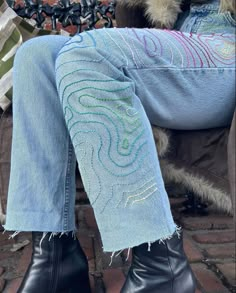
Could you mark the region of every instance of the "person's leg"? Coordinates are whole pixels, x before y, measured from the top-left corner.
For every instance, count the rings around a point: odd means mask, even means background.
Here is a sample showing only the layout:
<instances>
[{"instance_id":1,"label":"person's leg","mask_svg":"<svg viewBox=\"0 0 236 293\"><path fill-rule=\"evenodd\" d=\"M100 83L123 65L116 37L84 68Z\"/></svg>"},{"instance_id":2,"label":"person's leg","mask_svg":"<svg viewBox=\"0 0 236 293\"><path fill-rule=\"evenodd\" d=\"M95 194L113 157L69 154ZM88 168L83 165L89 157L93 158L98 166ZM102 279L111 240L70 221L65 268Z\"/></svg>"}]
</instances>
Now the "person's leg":
<instances>
[{"instance_id":1,"label":"person's leg","mask_svg":"<svg viewBox=\"0 0 236 293\"><path fill-rule=\"evenodd\" d=\"M59 54L56 65L57 86L65 117L77 158L84 185L94 209L105 251L115 251L134 246L134 260L125 285L121 292L194 292L194 282L182 248L181 242L175 233L176 229L170 210L168 198L164 187L149 120L160 126L181 129L194 129L214 127L228 124L232 116L234 105L234 53L233 36L200 36L169 31L124 29L104 29L77 35L65 44ZM165 243L164 248L157 240ZM144 267L146 273L140 273Z\"/></svg>"},{"instance_id":2,"label":"person's leg","mask_svg":"<svg viewBox=\"0 0 236 293\"><path fill-rule=\"evenodd\" d=\"M29 40L20 47L15 58L13 80L14 84L13 101L13 132L10 179L8 197L6 224L5 230L27 231L58 232L75 231L74 216L70 211L74 204L75 194L75 158L74 153L59 101L55 81L55 59L60 49L69 38L58 36L46 36Z\"/></svg>"},{"instance_id":3,"label":"person's leg","mask_svg":"<svg viewBox=\"0 0 236 293\"><path fill-rule=\"evenodd\" d=\"M158 76L166 76L166 82L177 75L166 75L168 68L175 65L172 61L183 62L183 69L193 61L190 54L187 59L180 57L175 60L170 45L167 40L169 59L157 54L165 51L161 47L158 52L157 45L161 43L159 34L153 38L147 36L139 37L140 33L146 31L127 31L105 30L88 34L91 49L83 40L84 34L77 37L77 44L82 47L78 49L70 47L76 39L70 45L66 45L62 48L68 53L76 52L67 56L61 51L58 60L57 69L58 87L63 105L65 115L79 163L85 186L94 208L104 244L104 249L110 251L138 245L144 242L151 242L159 239L171 237L176 228L170 212L168 199L164 188L148 119L138 96L142 97L142 93L148 94L144 99L149 101L145 108L149 116L151 110L147 106L151 104L151 97L158 91L160 103L165 102L161 85L155 82L152 86L141 87L142 76L152 78L153 71L146 73L153 68ZM29 229L24 219L32 219L33 214L37 215L38 211L44 210L44 203L40 201L41 193L25 193L24 187L18 179L17 197L21 197L22 201L17 201L18 206L14 210L23 208L22 214L9 213L5 229L22 230ZM48 212L46 203L45 208L45 216L53 222L48 224L50 230L46 225L40 226L41 222L34 222L34 229L45 231L63 232L68 230L59 227L55 228L52 213ZM34 212L28 205L28 196L30 201L35 197L43 206L34 205ZM37 51L39 62L38 66L45 69L45 60L40 58L42 52ZM57 214L66 207L66 202L54 206ZM188 47L183 45L182 51L186 50L190 52L197 49L192 44ZM35 160L30 160L28 155L29 171L29 180L33 174L30 169ZM222 71L216 71L224 77L228 73L232 77L227 69L222 67ZM46 152L43 135L38 145ZM22 170L19 164L17 168L12 168L12 176ZM178 118L182 117L182 111L178 111L174 124L178 126ZM8 224L17 214L21 217L12 225ZM22 87L20 92L28 92L31 83L27 83L27 87ZM175 42L177 36L171 39L171 44L176 46L182 42ZM100 44L104 46L95 51L91 45ZM55 151L61 144L54 144L54 151L49 157L56 155ZM48 165L40 165L40 172L48 169ZM167 105L174 105L175 100L172 96ZM40 136L30 133L33 142ZM174 89L179 87L179 79L174 81ZM69 214L73 214L73 203L69 207ZM76 91L83 93L79 98L75 96ZM57 119L61 119L60 115L52 118L56 124ZM200 74L208 76L204 67ZM50 112L46 117L50 118L53 109L48 108ZM188 72L196 72L193 65ZM227 98L231 89L227 87ZM164 125L168 125L168 114ZM23 129L28 127L28 123L24 123ZM59 224L65 223L63 216ZM225 62L231 62L227 55ZM192 115L191 106L187 111ZM138 67L140 71L140 75L136 75ZM148 70L144 75L141 69ZM94 39L96 33L100 38ZM37 126L45 125L44 121ZM223 50L228 55L229 50ZM95 72L100 70L100 76ZM34 113L38 108L33 107ZM102 83L107 86L101 88ZM156 102L154 109L158 109ZM157 117L166 117L161 114ZM50 168L53 173L55 168ZM162 37L166 40L166 34ZM42 120L45 115L41 114ZM46 195L49 199L51 194ZM190 75L187 74L183 80ZM33 91L35 95L39 92ZM193 91L189 93L194 96ZM9 193L11 197L15 194ZM53 81L51 85L55 87ZM51 135L56 134L52 131Z\"/></svg>"},{"instance_id":4,"label":"person's leg","mask_svg":"<svg viewBox=\"0 0 236 293\"><path fill-rule=\"evenodd\" d=\"M59 36L46 36L33 39L23 44L17 52L14 63L13 94L13 129L11 169L5 229L16 231L32 231L32 242L33 250L32 259L18 292L36 293L41 292L90 292L88 276L88 265L87 260L79 244L78 240L74 238L75 225L74 212L75 190L75 156L64 118L57 92L55 80L55 60L59 51L68 38Z\"/></svg>"},{"instance_id":5,"label":"person's leg","mask_svg":"<svg viewBox=\"0 0 236 293\"><path fill-rule=\"evenodd\" d=\"M84 184L94 210L103 241L104 251L115 251L137 245L141 243L169 237L176 229L171 215L168 198L165 190L149 120L159 126L178 129L199 129L227 125L232 118L234 107L234 49L233 36L210 35L206 36L183 34L178 32L149 29L102 29L77 35L64 45L57 58L56 67L57 86L65 117L75 151Z\"/></svg>"},{"instance_id":6,"label":"person's leg","mask_svg":"<svg viewBox=\"0 0 236 293\"><path fill-rule=\"evenodd\" d=\"M13 132L10 181L8 195L7 214L5 230L28 231L36 231L66 232L75 230L74 217L73 213L68 213L74 203L75 193L75 157L58 98L55 82L55 59L60 49L69 38L56 36L46 36L33 39L23 44L18 50L14 64L13 118Z\"/></svg>"}]
</instances>

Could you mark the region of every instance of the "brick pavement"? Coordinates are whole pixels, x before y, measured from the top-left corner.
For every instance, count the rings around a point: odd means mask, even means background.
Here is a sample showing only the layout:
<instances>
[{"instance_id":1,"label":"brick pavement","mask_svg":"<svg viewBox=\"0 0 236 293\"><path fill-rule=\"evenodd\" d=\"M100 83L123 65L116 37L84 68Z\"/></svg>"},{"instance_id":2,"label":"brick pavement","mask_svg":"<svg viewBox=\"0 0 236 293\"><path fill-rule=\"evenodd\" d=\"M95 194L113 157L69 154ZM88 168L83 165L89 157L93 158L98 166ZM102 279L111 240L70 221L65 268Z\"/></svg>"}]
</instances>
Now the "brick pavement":
<instances>
[{"instance_id":1,"label":"brick pavement","mask_svg":"<svg viewBox=\"0 0 236 293\"><path fill-rule=\"evenodd\" d=\"M171 203L173 214L177 223L183 227L184 233L184 247L189 260L198 282L198 289L196 293L217 293L236 292L235 267L235 233L232 218L212 211L208 216L186 216L181 213L181 203L183 199L171 199ZM127 273L131 257L126 261L126 250L114 259L110 267L110 253L102 253L102 247L100 238L93 212L91 206L86 203L85 197L81 197L85 199L81 205L76 207L76 220L80 227L80 231L78 236L88 258L90 271L90 277L93 293L118 293L125 279L125 274ZM13 240L8 240L9 233L4 234L0 233L0 292L9 293L15 293L21 281L30 259L31 248L30 244L18 251L14 252L10 250L15 244L31 238L29 233L21 233Z\"/></svg>"}]
</instances>

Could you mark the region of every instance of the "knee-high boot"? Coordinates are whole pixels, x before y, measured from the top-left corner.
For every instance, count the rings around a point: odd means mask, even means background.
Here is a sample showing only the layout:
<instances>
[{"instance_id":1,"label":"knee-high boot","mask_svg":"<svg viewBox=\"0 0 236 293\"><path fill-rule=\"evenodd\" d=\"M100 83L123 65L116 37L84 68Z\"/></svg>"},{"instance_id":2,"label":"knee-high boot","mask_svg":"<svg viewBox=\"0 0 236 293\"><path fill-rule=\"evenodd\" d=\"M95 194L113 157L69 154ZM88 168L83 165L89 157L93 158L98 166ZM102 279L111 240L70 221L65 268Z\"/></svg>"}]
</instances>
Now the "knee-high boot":
<instances>
[{"instance_id":1,"label":"knee-high boot","mask_svg":"<svg viewBox=\"0 0 236 293\"><path fill-rule=\"evenodd\" d=\"M73 237L72 232L66 234L49 236L52 233L47 233L46 236L41 232L32 232L32 244L33 248L31 262L20 287L18 293L65 293L91 293L90 289L88 273L88 263L85 255L80 245L78 240Z\"/></svg>"},{"instance_id":2,"label":"knee-high boot","mask_svg":"<svg viewBox=\"0 0 236 293\"><path fill-rule=\"evenodd\" d=\"M183 244L182 237L179 237L176 232L171 239L157 242L151 244L150 248L148 248L148 244L146 243L133 248L133 257L130 269L127 276L126 281L120 293L194 293L196 289L196 284L195 279L183 249Z\"/></svg>"}]
</instances>

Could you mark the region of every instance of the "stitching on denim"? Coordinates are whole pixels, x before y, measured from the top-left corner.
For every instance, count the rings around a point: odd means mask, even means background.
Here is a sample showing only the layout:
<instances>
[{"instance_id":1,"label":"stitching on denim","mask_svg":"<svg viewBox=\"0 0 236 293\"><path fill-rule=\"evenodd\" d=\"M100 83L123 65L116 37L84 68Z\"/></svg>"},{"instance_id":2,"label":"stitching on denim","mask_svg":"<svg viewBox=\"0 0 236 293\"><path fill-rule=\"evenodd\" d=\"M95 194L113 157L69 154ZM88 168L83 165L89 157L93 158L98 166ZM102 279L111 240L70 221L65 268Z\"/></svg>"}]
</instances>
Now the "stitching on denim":
<instances>
[{"instance_id":1,"label":"stitching on denim","mask_svg":"<svg viewBox=\"0 0 236 293\"><path fill-rule=\"evenodd\" d=\"M72 159L73 151L73 147L69 138L68 143L68 157L66 173L65 180L65 189L64 200L63 219L64 223L63 224L63 229L66 230L68 229L69 223L68 216L69 218L69 206L70 200L69 202L70 194L70 187L71 175Z\"/></svg>"}]
</instances>

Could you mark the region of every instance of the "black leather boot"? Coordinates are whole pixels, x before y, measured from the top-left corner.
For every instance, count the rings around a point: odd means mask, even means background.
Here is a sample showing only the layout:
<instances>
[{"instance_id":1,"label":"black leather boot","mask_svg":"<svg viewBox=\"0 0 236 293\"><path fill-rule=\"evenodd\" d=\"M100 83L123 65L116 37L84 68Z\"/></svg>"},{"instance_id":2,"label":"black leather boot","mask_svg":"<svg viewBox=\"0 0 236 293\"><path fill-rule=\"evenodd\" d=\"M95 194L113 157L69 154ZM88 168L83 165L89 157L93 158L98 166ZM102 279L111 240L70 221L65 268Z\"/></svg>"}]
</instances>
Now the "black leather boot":
<instances>
[{"instance_id":1,"label":"black leather boot","mask_svg":"<svg viewBox=\"0 0 236 293\"><path fill-rule=\"evenodd\" d=\"M33 247L31 262L20 287L17 292L20 293L91 293L89 282L88 271L88 264L87 259L80 245L78 240L73 237L72 232L67 234L53 236L50 238L51 233L47 233L45 237L42 241L43 233L41 232L32 232L32 249Z\"/></svg>"},{"instance_id":2,"label":"black leather boot","mask_svg":"<svg viewBox=\"0 0 236 293\"><path fill-rule=\"evenodd\" d=\"M146 243L133 248L133 254L131 266L127 276L126 281L120 293L195 293L196 287L195 277L194 276L189 265L185 254L183 248L182 236L179 238L176 232L171 239L160 242L159 241L152 243L149 250L148 244Z\"/></svg>"}]
</instances>

